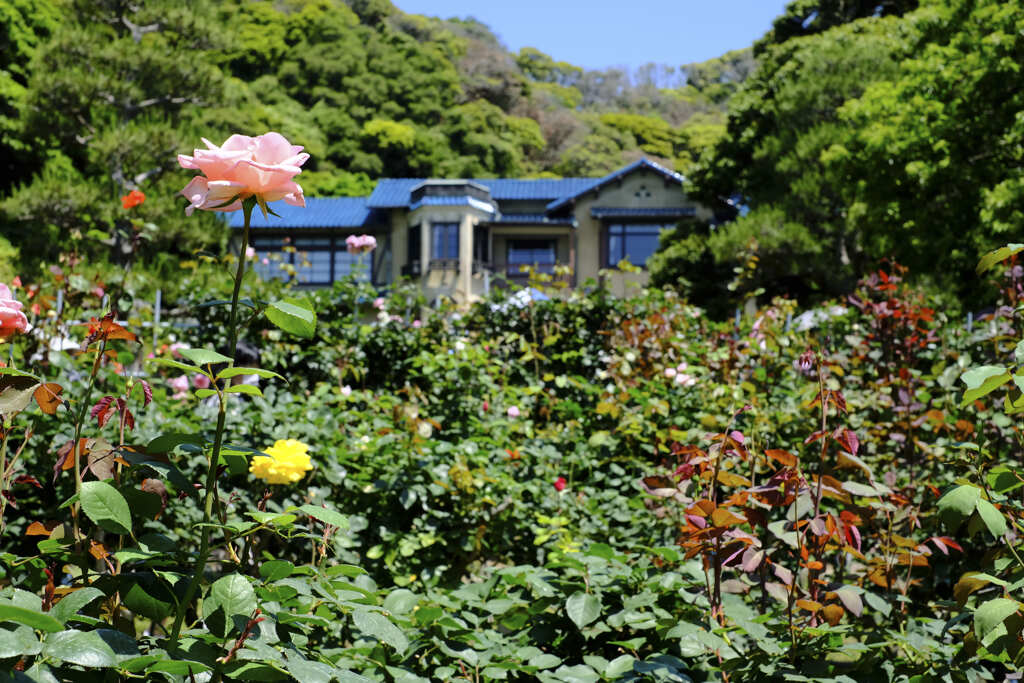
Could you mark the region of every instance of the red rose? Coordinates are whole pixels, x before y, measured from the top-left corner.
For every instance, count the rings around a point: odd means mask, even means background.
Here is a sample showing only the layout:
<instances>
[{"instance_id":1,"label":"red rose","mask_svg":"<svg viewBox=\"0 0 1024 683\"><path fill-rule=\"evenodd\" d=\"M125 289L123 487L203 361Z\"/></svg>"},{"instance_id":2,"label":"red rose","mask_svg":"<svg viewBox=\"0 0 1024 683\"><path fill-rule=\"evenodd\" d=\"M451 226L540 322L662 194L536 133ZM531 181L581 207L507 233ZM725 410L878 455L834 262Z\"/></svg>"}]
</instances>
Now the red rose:
<instances>
[{"instance_id":1,"label":"red rose","mask_svg":"<svg viewBox=\"0 0 1024 683\"><path fill-rule=\"evenodd\" d=\"M121 198L123 209L130 209L142 204L145 200L145 194L138 190L131 190L129 193Z\"/></svg>"},{"instance_id":2,"label":"red rose","mask_svg":"<svg viewBox=\"0 0 1024 683\"><path fill-rule=\"evenodd\" d=\"M554 486L556 490L560 492L564 490L567 486L567 482L565 478L560 476L554 482Z\"/></svg>"}]
</instances>

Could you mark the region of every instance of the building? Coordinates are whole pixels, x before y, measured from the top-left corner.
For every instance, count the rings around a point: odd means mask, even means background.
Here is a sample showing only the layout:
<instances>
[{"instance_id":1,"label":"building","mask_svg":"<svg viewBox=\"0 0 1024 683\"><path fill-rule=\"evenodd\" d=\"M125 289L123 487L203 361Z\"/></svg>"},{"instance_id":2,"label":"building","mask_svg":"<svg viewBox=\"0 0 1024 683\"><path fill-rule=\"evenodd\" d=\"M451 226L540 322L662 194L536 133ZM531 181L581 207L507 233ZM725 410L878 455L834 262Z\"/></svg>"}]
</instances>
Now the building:
<instances>
[{"instance_id":1,"label":"building","mask_svg":"<svg viewBox=\"0 0 1024 683\"><path fill-rule=\"evenodd\" d=\"M684 177L644 158L602 178L522 179L381 179L368 197L308 198L305 209L278 203L273 207L280 217L253 214L251 243L258 255L257 268L266 279L283 275L282 264L290 264L301 284L324 287L354 271L382 287L403 276L419 278L428 297L447 296L461 302L474 300L500 281L523 281L523 266L550 273L560 264L572 267L571 285L604 275L611 290L623 294L630 281L645 285L647 273L628 273L612 270L623 258L641 267L658 246L659 232L682 221L711 221L713 212L689 200L680 187ZM374 234L379 247L366 258L347 253L345 239L351 234ZM242 228L241 211L228 215L232 229Z\"/></svg>"}]
</instances>

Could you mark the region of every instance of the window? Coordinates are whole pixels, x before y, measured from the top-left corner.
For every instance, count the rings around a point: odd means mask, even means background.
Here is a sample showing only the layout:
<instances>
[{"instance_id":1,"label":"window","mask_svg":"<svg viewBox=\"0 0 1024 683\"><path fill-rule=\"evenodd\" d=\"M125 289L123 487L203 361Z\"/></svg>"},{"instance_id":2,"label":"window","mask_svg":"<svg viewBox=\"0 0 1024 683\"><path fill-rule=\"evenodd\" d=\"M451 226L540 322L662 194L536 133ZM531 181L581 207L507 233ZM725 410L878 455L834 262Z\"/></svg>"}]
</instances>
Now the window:
<instances>
[{"instance_id":1,"label":"window","mask_svg":"<svg viewBox=\"0 0 1024 683\"><path fill-rule=\"evenodd\" d=\"M473 246L473 256L475 261L486 264L490 262L489 241L488 229L484 226L478 225L474 227Z\"/></svg>"},{"instance_id":2,"label":"window","mask_svg":"<svg viewBox=\"0 0 1024 683\"><path fill-rule=\"evenodd\" d=\"M521 266L529 266L535 268L538 272L553 273L556 262L556 247L555 240L547 239L516 239L508 241L507 267L507 274L511 276L521 276Z\"/></svg>"},{"instance_id":3,"label":"window","mask_svg":"<svg viewBox=\"0 0 1024 683\"><path fill-rule=\"evenodd\" d=\"M674 227L674 224L612 224L608 226L607 239L607 256L605 265L612 267L624 259L635 265L642 267L658 247L660 233L664 230Z\"/></svg>"},{"instance_id":4,"label":"window","mask_svg":"<svg viewBox=\"0 0 1024 683\"><path fill-rule=\"evenodd\" d=\"M289 277L289 271L294 270L297 282L304 285L325 286L356 272L359 280L370 280L372 265L372 257L363 256L361 269L356 267L361 257L348 253L344 236L334 237L296 237L286 236L264 237L253 237L250 244L256 252L255 271L264 280L278 279L286 281Z\"/></svg>"},{"instance_id":5,"label":"window","mask_svg":"<svg viewBox=\"0 0 1024 683\"><path fill-rule=\"evenodd\" d=\"M459 223L433 223L431 226L431 233L432 247L431 258L439 260L453 260L458 259L459 235Z\"/></svg>"}]
</instances>

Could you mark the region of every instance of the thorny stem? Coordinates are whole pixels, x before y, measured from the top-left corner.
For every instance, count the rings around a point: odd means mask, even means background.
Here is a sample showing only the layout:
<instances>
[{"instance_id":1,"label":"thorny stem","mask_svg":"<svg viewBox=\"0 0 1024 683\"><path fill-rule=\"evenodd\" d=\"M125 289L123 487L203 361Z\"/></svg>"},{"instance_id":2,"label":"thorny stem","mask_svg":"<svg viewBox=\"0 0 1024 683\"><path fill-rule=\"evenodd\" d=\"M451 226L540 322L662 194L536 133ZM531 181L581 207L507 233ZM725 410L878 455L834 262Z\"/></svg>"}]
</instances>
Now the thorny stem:
<instances>
[{"instance_id":1,"label":"thorny stem","mask_svg":"<svg viewBox=\"0 0 1024 683\"><path fill-rule=\"evenodd\" d=\"M82 398L75 423L75 429L70 457L73 458L74 468L76 501L71 507L73 534L79 552L85 552L84 539L80 537L78 517L80 502L76 499L81 495L82 481L82 473L80 457L81 453L80 442L82 428L91 399L91 393L106 349L107 337L104 335L91 372L86 390ZM87 573L87 565L83 564L83 582Z\"/></svg>"},{"instance_id":2,"label":"thorny stem","mask_svg":"<svg viewBox=\"0 0 1024 683\"><path fill-rule=\"evenodd\" d=\"M0 431L2 431L2 441L0 441L0 535L6 528L6 523L4 518L7 505L7 498L3 494L9 487L7 472L7 459L6 461L9 435L11 426L8 420L4 420L0 425Z\"/></svg>"},{"instance_id":3,"label":"thorny stem","mask_svg":"<svg viewBox=\"0 0 1024 683\"><path fill-rule=\"evenodd\" d=\"M169 650L176 648L186 613L199 587L210 552L211 521L216 497L216 480L226 418L226 396L220 392L220 403L213 445L209 458L205 489L203 525L201 531L200 544L195 567L183 598L178 607L169 640ZM228 365L233 365L233 358L236 352L238 329L236 325L240 289L245 267L245 253L249 238L251 217L256 200L253 196L243 200L244 230L238 257L238 264L235 277L228 324L229 342L228 348L232 358ZM213 678L219 679L219 670Z\"/></svg>"}]
</instances>

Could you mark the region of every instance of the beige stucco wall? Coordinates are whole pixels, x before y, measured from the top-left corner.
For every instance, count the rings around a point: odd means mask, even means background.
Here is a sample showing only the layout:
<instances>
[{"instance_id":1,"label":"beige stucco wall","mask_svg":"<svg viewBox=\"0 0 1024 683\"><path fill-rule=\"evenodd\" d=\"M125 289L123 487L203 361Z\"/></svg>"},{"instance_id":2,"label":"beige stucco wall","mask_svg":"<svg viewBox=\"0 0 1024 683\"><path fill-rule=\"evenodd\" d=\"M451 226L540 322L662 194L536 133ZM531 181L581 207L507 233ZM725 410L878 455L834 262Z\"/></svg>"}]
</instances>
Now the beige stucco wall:
<instances>
[{"instance_id":1,"label":"beige stucco wall","mask_svg":"<svg viewBox=\"0 0 1024 683\"><path fill-rule=\"evenodd\" d=\"M391 282L397 281L401 276L401 269L408 261L408 222L407 217L408 211L404 209L394 209L390 211L390 219L388 228L391 236L392 254Z\"/></svg>"},{"instance_id":2,"label":"beige stucco wall","mask_svg":"<svg viewBox=\"0 0 1024 683\"><path fill-rule=\"evenodd\" d=\"M594 206L624 208L656 208L695 207L698 221L711 220L711 211L692 201L685 195L676 182L666 179L654 171L643 169L622 178L621 182L614 181L599 189L597 195L589 193L577 199L573 212L577 225L577 281L580 285L588 278L597 279L604 265L601 261L602 253L603 226L601 221L591 216L591 210ZM623 289L626 282L646 281L647 277L645 273L627 277L617 274L611 279Z\"/></svg>"}]
</instances>

